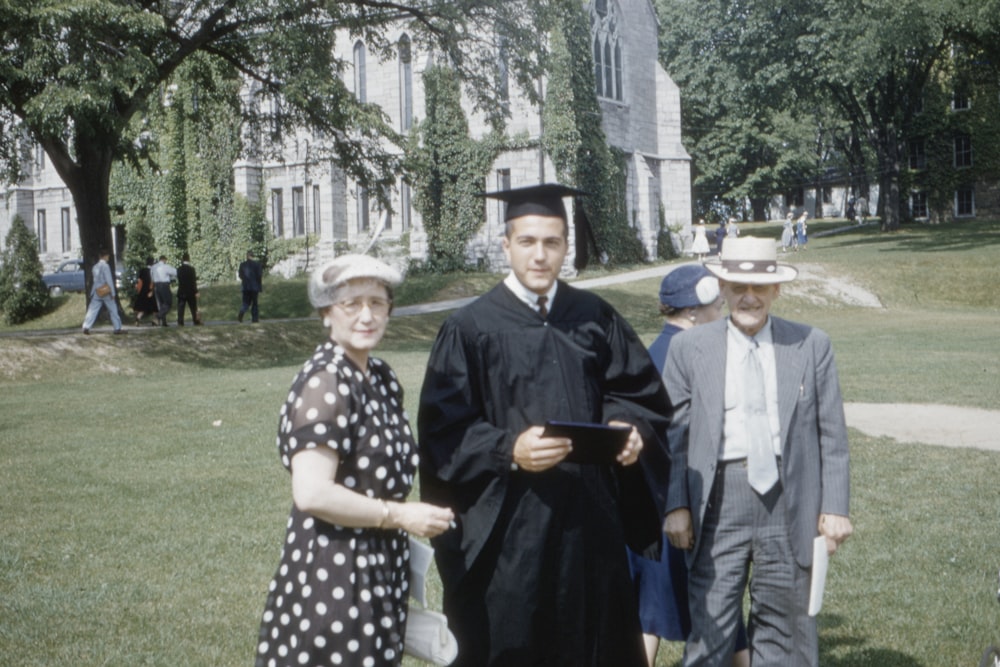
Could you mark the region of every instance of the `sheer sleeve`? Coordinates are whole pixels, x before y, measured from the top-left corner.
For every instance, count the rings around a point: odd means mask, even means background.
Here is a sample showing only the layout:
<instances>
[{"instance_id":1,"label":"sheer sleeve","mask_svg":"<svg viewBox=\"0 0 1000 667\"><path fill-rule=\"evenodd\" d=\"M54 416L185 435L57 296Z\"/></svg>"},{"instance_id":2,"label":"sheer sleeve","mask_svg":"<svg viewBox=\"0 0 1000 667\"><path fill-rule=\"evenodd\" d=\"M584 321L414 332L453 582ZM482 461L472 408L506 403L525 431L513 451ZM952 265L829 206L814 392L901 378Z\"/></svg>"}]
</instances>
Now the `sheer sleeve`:
<instances>
[{"instance_id":1,"label":"sheer sleeve","mask_svg":"<svg viewBox=\"0 0 1000 667\"><path fill-rule=\"evenodd\" d=\"M293 383L279 420L278 443L282 461L286 468L290 468L291 458L300 451L323 446L328 447L338 454L342 459L350 456L354 449L359 419L357 411L357 394L355 388L360 380L354 376L361 373L348 364L332 362L323 364L315 364L310 360Z\"/></svg>"}]
</instances>

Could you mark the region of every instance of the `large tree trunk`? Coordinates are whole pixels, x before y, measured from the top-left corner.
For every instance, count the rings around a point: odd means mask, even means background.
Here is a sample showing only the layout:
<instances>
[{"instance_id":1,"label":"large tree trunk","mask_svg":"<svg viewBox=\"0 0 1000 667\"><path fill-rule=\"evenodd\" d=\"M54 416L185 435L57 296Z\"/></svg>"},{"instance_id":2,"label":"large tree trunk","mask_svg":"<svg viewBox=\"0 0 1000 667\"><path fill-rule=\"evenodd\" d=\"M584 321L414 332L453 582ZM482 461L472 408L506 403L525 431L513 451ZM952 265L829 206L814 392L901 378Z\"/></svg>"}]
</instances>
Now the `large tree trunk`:
<instances>
[{"instance_id":1,"label":"large tree trunk","mask_svg":"<svg viewBox=\"0 0 1000 667\"><path fill-rule=\"evenodd\" d=\"M900 182L900 145L894 125L890 123L879 132L879 140L877 149L880 176L879 181L880 187L878 207L881 218L881 223L880 227L883 232L899 230L900 220L899 204Z\"/></svg>"},{"instance_id":2,"label":"large tree trunk","mask_svg":"<svg viewBox=\"0 0 1000 667\"><path fill-rule=\"evenodd\" d=\"M108 197L112 161L111 140L77 138L76 146L76 163L71 159L63 144L43 143L54 167L72 194L76 209L85 277L87 303L89 303L93 279L91 269L98 259L100 250L105 248L110 252L109 264L115 277L115 257Z\"/></svg>"}]
</instances>

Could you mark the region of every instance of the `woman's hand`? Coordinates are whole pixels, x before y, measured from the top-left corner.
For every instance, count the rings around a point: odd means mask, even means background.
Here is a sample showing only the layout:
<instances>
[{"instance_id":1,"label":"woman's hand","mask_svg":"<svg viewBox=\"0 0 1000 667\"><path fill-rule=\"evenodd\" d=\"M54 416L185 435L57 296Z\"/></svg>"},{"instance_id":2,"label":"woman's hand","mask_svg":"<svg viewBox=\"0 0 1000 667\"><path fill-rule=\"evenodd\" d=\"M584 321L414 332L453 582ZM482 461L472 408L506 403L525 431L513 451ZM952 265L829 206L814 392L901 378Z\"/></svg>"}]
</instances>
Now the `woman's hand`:
<instances>
[{"instance_id":1,"label":"woman's hand","mask_svg":"<svg viewBox=\"0 0 1000 667\"><path fill-rule=\"evenodd\" d=\"M389 515L384 527L388 528L392 527L402 529L413 535L430 538L439 535L449 528L454 527L454 514L451 509L421 502L388 502Z\"/></svg>"}]
</instances>

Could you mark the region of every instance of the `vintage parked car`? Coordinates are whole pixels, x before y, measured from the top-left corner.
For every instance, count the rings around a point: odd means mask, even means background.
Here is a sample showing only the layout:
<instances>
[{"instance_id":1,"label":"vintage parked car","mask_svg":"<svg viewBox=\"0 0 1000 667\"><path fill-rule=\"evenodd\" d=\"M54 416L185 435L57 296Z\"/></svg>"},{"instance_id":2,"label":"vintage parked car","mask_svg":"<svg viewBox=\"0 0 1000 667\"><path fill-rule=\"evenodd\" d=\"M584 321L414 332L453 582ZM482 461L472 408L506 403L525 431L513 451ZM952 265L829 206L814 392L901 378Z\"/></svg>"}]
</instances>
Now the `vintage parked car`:
<instances>
[{"instance_id":1,"label":"vintage parked car","mask_svg":"<svg viewBox=\"0 0 1000 667\"><path fill-rule=\"evenodd\" d=\"M82 259L70 259L62 262L54 272L43 275L42 278L52 296L58 296L65 292L85 292L85 277ZM116 268L116 288L120 288L122 272Z\"/></svg>"}]
</instances>

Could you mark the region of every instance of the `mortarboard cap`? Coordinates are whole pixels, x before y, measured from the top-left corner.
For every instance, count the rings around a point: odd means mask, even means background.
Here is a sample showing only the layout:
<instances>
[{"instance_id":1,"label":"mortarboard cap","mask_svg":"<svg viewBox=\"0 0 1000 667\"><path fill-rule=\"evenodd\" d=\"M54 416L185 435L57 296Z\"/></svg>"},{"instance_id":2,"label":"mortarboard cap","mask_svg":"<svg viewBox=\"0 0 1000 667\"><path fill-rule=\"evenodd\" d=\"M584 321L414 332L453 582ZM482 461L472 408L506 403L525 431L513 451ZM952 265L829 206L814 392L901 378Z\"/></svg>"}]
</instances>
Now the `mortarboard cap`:
<instances>
[{"instance_id":1,"label":"mortarboard cap","mask_svg":"<svg viewBox=\"0 0 1000 667\"><path fill-rule=\"evenodd\" d=\"M567 221L567 214L563 201L563 197L574 196L585 196L589 193L564 185L551 183L479 194L478 196L496 199L507 203L505 222L522 216L529 215L557 216Z\"/></svg>"}]
</instances>

